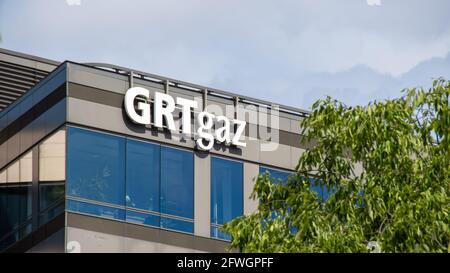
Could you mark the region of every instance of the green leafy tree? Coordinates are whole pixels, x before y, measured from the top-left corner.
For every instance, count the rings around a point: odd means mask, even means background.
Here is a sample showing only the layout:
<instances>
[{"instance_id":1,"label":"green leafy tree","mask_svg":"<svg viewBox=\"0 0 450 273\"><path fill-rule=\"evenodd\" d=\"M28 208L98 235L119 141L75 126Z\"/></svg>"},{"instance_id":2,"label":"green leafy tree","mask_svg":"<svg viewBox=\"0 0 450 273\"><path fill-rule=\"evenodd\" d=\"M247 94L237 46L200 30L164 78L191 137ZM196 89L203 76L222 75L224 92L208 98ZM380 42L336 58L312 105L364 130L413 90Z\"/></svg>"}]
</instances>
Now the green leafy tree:
<instances>
[{"instance_id":1,"label":"green leafy tree","mask_svg":"<svg viewBox=\"0 0 450 273\"><path fill-rule=\"evenodd\" d=\"M309 116L301 124L307 141L315 141L315 145L301 155L294 175L282 183L273 181L267 173L257 177L252 197L259 200L258 211L250 215L240 217L226 224L224 230L232 235L231 247L245 252L450 252L450 81L437 79L429 90L419 89L407 89L401 98L371 103L366 106L349 107L328 97L315 103ZM313 187L318 185L330 191L328 198L322 198Z\"/></svg>"}]
</instances>

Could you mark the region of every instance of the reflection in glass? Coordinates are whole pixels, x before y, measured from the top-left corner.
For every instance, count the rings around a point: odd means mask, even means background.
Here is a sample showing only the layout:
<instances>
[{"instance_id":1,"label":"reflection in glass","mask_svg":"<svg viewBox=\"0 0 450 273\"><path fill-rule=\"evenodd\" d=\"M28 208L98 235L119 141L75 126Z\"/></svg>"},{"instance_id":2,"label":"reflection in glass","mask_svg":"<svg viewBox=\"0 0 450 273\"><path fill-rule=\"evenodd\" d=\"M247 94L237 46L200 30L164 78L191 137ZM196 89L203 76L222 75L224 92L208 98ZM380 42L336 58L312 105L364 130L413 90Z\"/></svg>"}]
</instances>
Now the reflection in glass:
<instances>
[{"instance_id":1,"label":"reflection in glass","mask_svg":"<svg viewBox=\"0 0 450 273\"><path fill-rule=\"evenodd\" d=\"M159 193L160 171L160 146L142 142L130 140L127 141L126 168L126 203L127 207L159 212Z\"/></svg>"},{"instance_id":2,"label":"reflection in glass","mask_svg":"<svg viewBox=\"0 0 450 273\"><path fill-rule=\"evenodd\" d=\"M69 211L74 211L82 213L94 215L112 219L121 220L125 220L125 214L123 209L116 208L112 207L93 204L87 202L83 202L71 200L67 200L66 206Z\"/></svg>"},{"instance_id":3,"label":"reflection in glass","mask_svg":"<svg viewBox=\"0 0 450 273\"><path fill-rule=\"evenodd\" d=\"M275 169L264 167L260 167L260 174L265 174L267 171L270 175L270 177L274 183L278 183L287 181L288 177L293 174L292 173L292 172L283 171Z\"/></svg>"},{"instance_id":4,"label":"reflection in glass","mask_svg":"<svg viewBox=\"0 0 450 273\"><path fill-rule=\"evenodd\" d=\"M0 176L0 247L0 251L15 242L19 240L31 232L30 226L32 211L32 192L31 188L32 168L32 153L28 152L3 170Z\"/></svg>"},{"instance_id":5,"label":"reflection in glass","mask_svg":"<svg viewBox=\"0 0 450 273\"><path fill-rule=\"evenodd\" d=\"M30 150L3 170L0 174L0 251L30 233L32 229L31 216L32 218L32 190L33 170L33 152ZM60 130L39 145L39 180L39 223L43 224L47 222L64 211L65 138L64 130Z\"/></svg>"},{"instance_id":6,"label":"reflection in glass","mask_svg":"<svg viewBox=\"0 0 450 273\"><path fill-rule=\"evenodd\" d=\"M31 183L22 183L13 185L3 184L0 187L0 251L15 242L23 238L31 232L30 226L31 220Z\"/></svg>"},{"instance_id":7,"label":"reflection in glass","mask_svg":"<svg viewBox=\"0 0 450 273\"><path fill-rule=\"evenodd\" d=\"M42 225L46 223L57 216L64 211L64 197L65 185L64 181L60 182L39 182L39 224Z\"/></svg>"},{"instance_id":8,"label":"reflection in glass","mask_svg":"<svg viewBox=\"0 0 450 273\"><path fill-rule=\"evenodd\" d=\"M76 197L125 206L125 139L119 137L73 128L68 128L68 134L67 177L67 195Z\"/></svg>"},{"instance_id":9,"label":"reflection in glass","mask_svg":"<svg viewBox=\"0 0 450 273\"><path fill-rule=\"evenodd\" d=\"M229 239L229 235L220 233L218 227L243 214L243 166L241 162L224 159L212 156L211 161L211 236L216 238Z\"/></svg>"},{"instance_id":10,"label":"reflection in glass","mask_svg":"<svg viewBox=\"0 0 450 273\"><path fill-rule=\"evenodd\" d=\"M192 152L120 137L71 127L67 129L67 199L67 210L79 212L141 224L192 233L194 229L193 219L194 215L194 157Z\"/></svg>"},{"instance_id":11,"label":"reflection in glass","mask_svg":"<svg viewBox=\"0 0 450 273\"><path fill-rule=\"evenodd\" d=\"M160 225L160 216L158 215L143 213L127 210L126 213L126 221L129 222L134 223L159 227Z\"/></svg>"},{"instance_id":12,"label":"reflection in glass","mask_svg":"<svg viewBox=\"0 0 450 273\"><path fill-rule=\"evenodd\" d=\"M194 215L193 209L194 203L194 180L193 182L194 176L193 153L186 151L162 146L161 149L161 213L189 218L193 219Z\"/></svg>"}]
</instances>

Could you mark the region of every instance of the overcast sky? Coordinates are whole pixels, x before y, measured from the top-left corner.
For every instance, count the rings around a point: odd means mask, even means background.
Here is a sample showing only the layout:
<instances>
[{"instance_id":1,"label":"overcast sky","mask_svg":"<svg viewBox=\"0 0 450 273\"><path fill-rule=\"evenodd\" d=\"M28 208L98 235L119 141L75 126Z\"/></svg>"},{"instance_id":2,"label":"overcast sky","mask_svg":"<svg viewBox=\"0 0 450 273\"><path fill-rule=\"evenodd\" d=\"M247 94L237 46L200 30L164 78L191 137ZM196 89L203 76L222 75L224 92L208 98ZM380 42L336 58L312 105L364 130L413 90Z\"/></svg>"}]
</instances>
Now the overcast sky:
<instances>
[{"instance_id":1,"label":"overcast sky","mask_svg":"<svg viewBox=\"0 0 450 273\"><path fill-rule=\"evenodd\" d=\"M68 60L79 62L104 62L132 68L292 106L308 109L315 100L330 95L350 105L365 104L370 101L400 96L402 88L418 86L430 87L433 78L443 76L450 80L450 1L446 0L276 0L96 0L0 0L0 47L61 61Z\"/></svg>"}]
</instances>

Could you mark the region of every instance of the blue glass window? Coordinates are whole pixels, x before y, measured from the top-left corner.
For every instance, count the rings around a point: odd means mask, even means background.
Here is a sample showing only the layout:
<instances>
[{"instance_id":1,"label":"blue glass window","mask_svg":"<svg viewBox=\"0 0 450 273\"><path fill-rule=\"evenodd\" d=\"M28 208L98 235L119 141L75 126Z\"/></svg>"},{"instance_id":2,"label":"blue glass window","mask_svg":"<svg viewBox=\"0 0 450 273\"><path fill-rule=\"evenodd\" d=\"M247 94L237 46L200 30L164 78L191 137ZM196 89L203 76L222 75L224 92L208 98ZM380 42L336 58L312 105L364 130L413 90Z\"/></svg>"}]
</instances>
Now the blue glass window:
<instances>
[{"instance_id":1,"label":"blue glass window","mask_svg":"<svg viewBox=\"0 0 450 273\"><path fill-rule=\"evenodd\" d=\"M159 212L159 201L160 165L160 146L142 142L130 140L127 140L127 147L126 188L126 205L129 207L145 210Z\"/></svg>"},{"instance_id":2,"label":"blue glass window","mask_svg":"<svg viewBox=\"0 0 450 273\"><path fill-rule=\"evenodd\" d=\"M9 246L16 241L30 233L26 223L31 221L31 207L32 203L31 196L32 192L31 187L31 183L16 183L14 184L2 184L0 188L0 251Z\"/></svg>"},{"instance_id":3,"label":"blue glass window","mask_svg":"<svg viewBox=\"0 0 450 273\"><path fill-rule=\"evenodd\" d=\"M158 227L160 226L160 216L158 215L128 210L126 212L126 221L143 225L148 225Z\"/></svg>"},{"instance_id":4,"label":"blue glass window","mask_svg":"<svg viewBox=\"0 0 450 273\"><path fill-rule=\"evenodd\" d=\"M162 218L161 219L161 227L171 229L190 232L193 231L193 223L189 221L194 218L194 158L192 152L166 147L162 146L161 149L161 183L160 187L161 195L161 204L160 202L161 213L168 216L172 215L185 218L190 222L174 221L168 221ZM187 229L185 225L191 226Z\"/></svg>"},{"instance_id":5,"label":"blue glass window","mask_svg":"<svg viewBox=\"0 0 450 273\"><path fill-rule=\"evenodd\" d=\"M319 200L325 200L329 198L329 197L334 191L329 189L318 180L314 178L308 178L311 182L310 190L311 188L311 190L316 192L318 196ZM264 174L265 172L269 172L271 178L273 178L275 183L280 182L286 181L291 174L292 176L292 172L283 171L265 167L260 167L260 174Z\"/></svg>"},{"instance_id":6,"label":"blue glass window","mask_svg":"<svg viewBox=\"0 0 450 273\"><path fill-rule=\"evenodd\" d=\"M317 194L317 195L320 201L325 201L336 191L332 188L330 188L325 185L319 180L314 178L310 178L311 184L310 189L318 193Z\"/></svg>"},{"instance_id":7,"label":"blue glass window","mask_svg":"<svg viewBox=\"0 0 450 273\"><path fill-rule=\"evenodd\" d=\"M65 182L40 182L39 185L39 224L42 225L48 222L57 216L64 211L64 200Z\"/></svg>"},{"instance_id":8,"label":"blue glass window","mask_svg":"<svg viewBox=\"0 0 450 273\"><path fill-rule=\"evenodd\" d=\"M123 209L106 206L84 202L72 200L69 199L66 206L69 211L74 211L82 213L100 216L106 218L121 220L125 220L125 214Z\"/></svg>"},{"instance_id":9,"label":"blue glass window","mask_svg":"<svg viewBox=\"0 0 450 273\"><path fill-rule=\"evenodd\" d=\"M192 233L194 229L194 157L192 152L181 150L124 138L75 128L68 128L67 179L67 209L72 211L79 212L136 223Z\"/></svg>"},{"instance_id":10,"label":"blue glass window","mask_svg":"<svg viewBox=\"0 0 450 273\"><path fill-rule=\"evenodd\" d=\"M68 142L67 171L68 195L81 198L119 205L124 205L125 201L125 139L118 137L75 128L68 128Z\"/></svg>"},{"instance_id":11,"label":"blue glass window","mask_svg":"<svg viewBox=\"0 0 450 273\"><path fill-rule=\"evenodd\" d=\"M265 174L263 173L269 172L271 178L274 179L274 182L283 182L287 180L290 175L292 175L292 172L283 171L269 168L265 167L260 167L260 174Z\"/></svg>"},{"instance_id":12,"label":"blue glass window","mask_svg":"<svg viewBox=\"0 0 450 273\"><path fill-rule=\"evenodd\" d=\"M189 233L193 233L194 231L194 225L193 220L189 221L165 217L161 217L161 227L172 230L175 230Z\"/></svg>"},{"instance_id":13,"label":"blue glass window","mask_svg":"<svg viewBox=\"0 0 450 273\"><path fill-rule=\"evenodd\" d=\"M230 241L231 239L231 235L225 232L221 231L221 225L215 226L217 225L212 225L211 228L211 237L217 238Z\"/></svg>"},{"instance_id":14,"label":"blue glass window","mask_svg":"<svg viewBox=\"0 0 450 273\"><path fill-rule=\"evenodd\" d=\"M239 162L224 159L212 156L211 161L211 236L216 238L229 239L229 236L220 232L219 231L218 227L243 214L243 164Z\"/></svg>"},{"instance_id":15,"label":"blue glass window","mask_svg":"<svg viewBox=\"0 0 450 273\"><path fill-rule=\"evenodd\" d=\"M194 214L193 210L194 198L194 172L193 153L191 152L165 147L161 147L161 213L189 218L193 218Z\"/></svg>"}]
</instances>

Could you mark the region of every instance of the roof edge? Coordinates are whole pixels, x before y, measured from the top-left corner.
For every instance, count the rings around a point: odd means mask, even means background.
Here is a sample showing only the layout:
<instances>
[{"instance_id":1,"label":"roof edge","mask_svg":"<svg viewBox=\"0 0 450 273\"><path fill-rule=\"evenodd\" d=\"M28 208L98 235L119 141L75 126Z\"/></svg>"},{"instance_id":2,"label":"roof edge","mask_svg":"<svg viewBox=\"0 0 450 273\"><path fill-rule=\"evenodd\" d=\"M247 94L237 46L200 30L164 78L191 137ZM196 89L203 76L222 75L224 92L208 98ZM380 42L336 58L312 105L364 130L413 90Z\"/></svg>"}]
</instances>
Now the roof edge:
<instances>
[{"instance_id":1,"label":"roof edge","mask_svg":"<svg viewBox=\"0 0 450 273\"><path fill-rule=\"evenodd\" d=\"M26 59L34 61L36 61L52 65L58 66L61 62L44 58L33 55L28 54L11 50L3 48L0 48L0 53L3 53L9 55Z\"/></svg>"}]
</instances>

